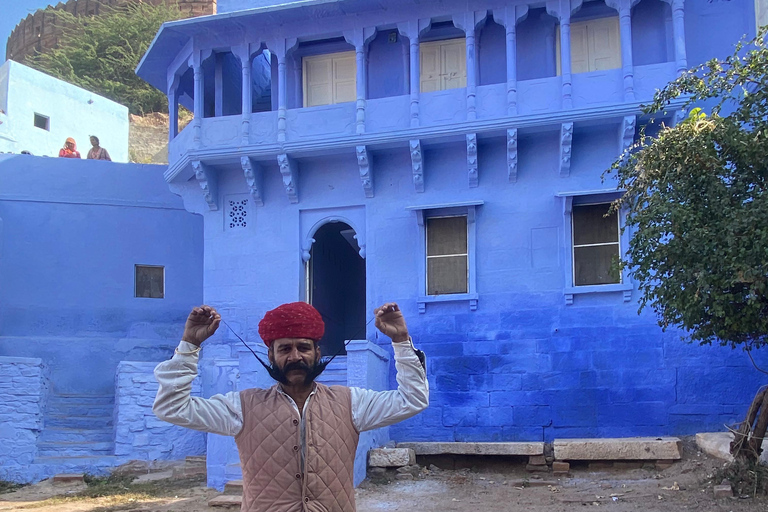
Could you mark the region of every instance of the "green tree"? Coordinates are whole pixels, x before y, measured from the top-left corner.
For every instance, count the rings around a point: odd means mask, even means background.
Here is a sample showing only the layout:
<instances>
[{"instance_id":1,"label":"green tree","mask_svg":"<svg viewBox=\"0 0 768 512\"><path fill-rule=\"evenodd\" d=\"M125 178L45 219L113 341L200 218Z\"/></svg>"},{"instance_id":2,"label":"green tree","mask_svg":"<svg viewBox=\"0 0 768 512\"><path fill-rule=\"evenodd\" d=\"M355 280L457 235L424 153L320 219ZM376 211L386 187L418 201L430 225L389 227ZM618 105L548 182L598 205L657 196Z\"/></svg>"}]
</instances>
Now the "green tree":
<instances>
[{"instance_id":1,"label":"green tree","mask_svg":"<svg viewBox=\"0 0 768 512\"><path fill-rule=\"evenodd\" d=\"M631 237L624 265L638 284L641 293L640 308L652 307L662 328L680 327L691 341L703 344L717 343L750 350L768 344L768 128L768 53L764 28L755 39L738 44L733 54L724 59L713 59L683 74L657 93L644 112L649 115L670 108L675 100L684 102L684 108L704 104L710 115L695 107L684 121L672 127L663 127L654 138L642 132L639 141L611 166L625 195L613 205L625 209ZM758 451L768 423L768 394L762 389L742 426L742 445L733 451L750 458ZM750 434L751 425L757 420L755 430Z\"/></svg>"},{"instance_id":2,"label":"green tree","mask_svg":"<svg viewBox=\"0 0 768 512\"><path fill-rule=\"evenodd\" d=\"M125 105L135 114L144 114L150 112L167 112L167 99L165 95L136 76L135 69L162 24L167 21L178 19L183 16L177 5L155 5L139 2L113 8L102 6L102 14L95 16L74 16L69 13L49 9L56 18L56 23L64 27L64 33L60 40L59 47L28 59L28 64L44 72Z\"/></svg>"}]
</instances>

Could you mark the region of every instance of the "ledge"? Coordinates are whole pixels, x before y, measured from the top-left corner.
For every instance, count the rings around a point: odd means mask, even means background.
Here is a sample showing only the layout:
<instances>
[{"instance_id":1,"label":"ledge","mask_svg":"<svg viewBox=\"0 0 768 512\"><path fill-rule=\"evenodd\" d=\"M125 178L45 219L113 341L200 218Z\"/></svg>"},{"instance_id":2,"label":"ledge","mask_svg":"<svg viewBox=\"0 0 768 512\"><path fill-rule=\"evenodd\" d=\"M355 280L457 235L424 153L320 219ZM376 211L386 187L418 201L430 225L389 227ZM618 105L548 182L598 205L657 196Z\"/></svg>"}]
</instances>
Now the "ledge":
<instances>
[{"instance_id":1,"label":"ledge","mask_svg":"<svg viewBox=\"0 0 768 512\"><path fill-rule=\"evenodd\" d=\"M623 292L623 298L624 302L630 302L633 289L633 283L619 283L615 284L593 285L566 287L564 290L566 305L572 305L574 295L589 294L611 293L618 292Z\"/></svg>"},{"instance_id":2,"label":"ledge","mask_svg":"<svg viewBox=\"0 0 768 512\"><path fill-rule=\"evenodd\" d=\"M446 137L455 138L456 134L466 133L485 134L506 134L506 130L514 128L518 129L537 128L549 126L559 129L564 122L576 122L599 121L608 118L622 118L628 115L641 115L644 102L631 102L602 105L595 107L561 110L541 113L453 123L391 131L356 135L319 136L291 142L229 146L221 146L187 151L181 159L170 164L163 177L169 182L178 180L185 181L192 176L189 166L192 160L215 164L230 161L239 164L240 157L249 157L259 160L271 160L276 158L278 154L288 154L294 157L299 157L331 151L354 150L355 146L366 145L371 150L400 143L407 147L409 140L436 141ZM682 99L671 103L666 109L670 111L683 106L686 100Z\"/></svg>"},{"instance_id":3,"label":"ledge","mask_svg":"<svg viewBox=\"0 0 768 512\"><path fill-rule=\"evenodd\" d=\"M555 459L560 461L567 460L677 460L681 459L682 444L680 439L675 437L669 437L647 438L640 437L636 438L575 439L554 440L553 445Z\"/></svg>"},{"instance_id":4,"label":"ledge","mask_svg":"<svg viewBox=\"0 0 768 512\"><path fill-rule=\"evenodd\" d=\"M466 293L464 294L453 294L425 296L419 296L417 300L418 307L421 314L425 313L427 303L452 302L461 302L465 301L469 303L470 310L474 312L477 308L477 303L479 297L477 293Z\"/></svg>"}]
</instances>

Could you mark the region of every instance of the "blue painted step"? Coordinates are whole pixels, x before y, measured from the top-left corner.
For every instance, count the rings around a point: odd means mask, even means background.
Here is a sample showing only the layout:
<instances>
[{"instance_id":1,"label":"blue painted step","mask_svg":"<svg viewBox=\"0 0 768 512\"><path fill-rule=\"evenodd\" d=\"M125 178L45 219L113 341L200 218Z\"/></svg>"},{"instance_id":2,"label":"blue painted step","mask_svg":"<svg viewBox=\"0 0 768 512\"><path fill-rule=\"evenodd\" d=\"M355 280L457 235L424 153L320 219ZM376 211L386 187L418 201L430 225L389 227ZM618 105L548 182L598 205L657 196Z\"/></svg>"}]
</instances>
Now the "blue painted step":
<instances>
[{"instance_id":1,"label":"blue painted step","mask_svg":"<svg viewBox=\"0 0 768 512\"><path fill-rule=\"evenodd\" d=\"M66 457L68 458L82 456L91 456L114 455L114 443L109 442L38 442L38 457Z\"/></svg>"},{"instance_id":2,"label":"blue painted step","mask_svg":"<svg viewBox=\"0 0 768 512\"><path fill-rule=\"evenodd\" d=\"M93 442L112 442L114 437L113 428L89 429L63 428L53 427L46 427L40 435L39 442L82 442L86 443Z\"/></svg>"},{"instance_id":3,"label":"blue painted step","mask_svg":"<svg viewBox=\"0 0 768 512\"><path fill-rule=\"evenodd\" d=\"M46 408L46 412L51 415L82 416L103 417L112 416L114 409L114 404L101 404L97 405L93 404L69 404L65 405L57 404L51 405L49 404Z\"/></svg>"},{"instance_id":4,"label":"blue painted step","mask_svg":"<svg viewBox=\"0 0 768 512\"><path fill-rule=\"evenodd\" d=\"M45 416L45 427L63 427L77 429L101 429L113 426L113 421L111 416L92 417L93 416L74 416L54 414L49 414Z\"/></svg>"},{"instance_id":5,"label":"blue painted step","mask_svg":"<svg viewBox=\"0 0 768 512\"><path fill-rule=\"evenodd\" d=\"M54 405L75 403L76 404L92 404L96 405L107 404L114 404L114 395L90 395L68 394L54 394L49 397L48 402L48 406Z\"/></svg>"}]
</instances>

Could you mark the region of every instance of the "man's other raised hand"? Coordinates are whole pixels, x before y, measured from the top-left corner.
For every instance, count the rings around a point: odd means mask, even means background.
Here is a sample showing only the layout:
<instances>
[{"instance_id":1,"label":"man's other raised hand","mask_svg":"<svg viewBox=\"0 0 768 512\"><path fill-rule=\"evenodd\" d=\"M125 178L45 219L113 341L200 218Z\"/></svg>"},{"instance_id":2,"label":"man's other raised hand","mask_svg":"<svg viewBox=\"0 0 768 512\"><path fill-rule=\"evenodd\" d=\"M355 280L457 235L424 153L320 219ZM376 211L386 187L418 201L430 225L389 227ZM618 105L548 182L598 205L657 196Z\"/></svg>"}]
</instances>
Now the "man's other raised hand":
<instances>
[{"instance_id":1,"label":"man's other raised hand","mask_svg":"<svg viewBox=\"0 0 768 512\"><path fill-rule=\"evenodd\" d=\"M197 346L214 334L218 328L221 321L221 315L213 308L206 305L202 305L193 309L190 313L185 324L182 340Z\"/></svg>"}]
</instances>

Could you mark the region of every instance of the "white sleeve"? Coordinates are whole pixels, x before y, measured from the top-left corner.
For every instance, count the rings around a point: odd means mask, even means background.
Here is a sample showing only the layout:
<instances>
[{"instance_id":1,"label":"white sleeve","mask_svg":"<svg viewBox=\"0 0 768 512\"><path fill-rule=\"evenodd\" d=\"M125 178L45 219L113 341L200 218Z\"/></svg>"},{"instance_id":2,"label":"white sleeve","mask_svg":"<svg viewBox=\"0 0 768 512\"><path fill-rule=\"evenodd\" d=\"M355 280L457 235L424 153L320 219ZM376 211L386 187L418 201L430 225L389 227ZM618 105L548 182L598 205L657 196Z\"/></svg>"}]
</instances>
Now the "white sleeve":
<instances>
[{"instance_id":1,"label":"white sleeve","mask_svg":"<svg viewBox=\"0 0 768 512\"><path fill-rule=\"evenodd\" d=\"M351 401L353 421L357 430L361 432L390 425L406 419L425 409L429 402L429 388L425 370L420 361L410 340L407 342L393 343L398 386L397 390L385 391L376 391L351 387Z\"/></svg>"},{"instance_id":2,"label":"white sleeve","mask_svg":"<svg viewBox=\"0 0 768 512\"><path fill-rule=\"evenodd\" d=\"M243 426L242 411L240 395L237 391L214 395L208 399L191 396L192 381L197 377L197 362L200 348L192 344L182 341L177 348L173 358L161 363L154 369L154 374L159 384L159 388L153 406L153 411L159 419L177 425L201 431L231 436L238 434Z\"/></svg>"}]
</instances>

